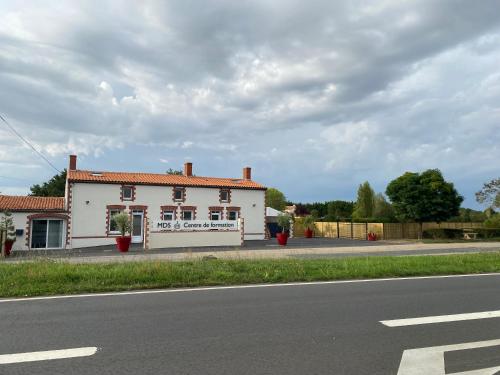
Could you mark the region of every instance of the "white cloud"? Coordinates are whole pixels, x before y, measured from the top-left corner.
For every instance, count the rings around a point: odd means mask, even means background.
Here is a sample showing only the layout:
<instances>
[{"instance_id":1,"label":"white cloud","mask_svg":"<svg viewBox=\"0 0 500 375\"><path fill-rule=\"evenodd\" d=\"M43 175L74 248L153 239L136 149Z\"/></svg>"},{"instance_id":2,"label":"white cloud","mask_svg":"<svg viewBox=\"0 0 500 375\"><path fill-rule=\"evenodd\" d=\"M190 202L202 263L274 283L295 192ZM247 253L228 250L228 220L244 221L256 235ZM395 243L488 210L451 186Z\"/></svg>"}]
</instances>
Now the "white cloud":
<instances>
[{"instance_id":1,"label":"white cloud","mask_svg":"<svg viewBox=\"0 0 500 375\"><path fill-rule=\"evenodd\" d=\"M0 104L0 110L31 142L63 168L67 152L85 155L96 167L150 169L150 155L160 163L181 163L188 158L198 161L204 175L239 173L241 165L255 164L254 175L265 183L281 187L291 199L316 200L353 196L357 183L369 179L382 191L388 180L405 171L438 166L468 194L499 173L496 161L500 158L500 77L498 73L500 26L498 1L489 0L474 4L468 1L361 1L350 2L259 1L207 1L203 7L189 1L124 3L112 1L90 2L75 4L46 1L28 7L14 1L0 4L4 20L0 26ZM8 173L42 179L52 172L17 139L0 127L0 166Z\"/></svg>"}]
</instances>

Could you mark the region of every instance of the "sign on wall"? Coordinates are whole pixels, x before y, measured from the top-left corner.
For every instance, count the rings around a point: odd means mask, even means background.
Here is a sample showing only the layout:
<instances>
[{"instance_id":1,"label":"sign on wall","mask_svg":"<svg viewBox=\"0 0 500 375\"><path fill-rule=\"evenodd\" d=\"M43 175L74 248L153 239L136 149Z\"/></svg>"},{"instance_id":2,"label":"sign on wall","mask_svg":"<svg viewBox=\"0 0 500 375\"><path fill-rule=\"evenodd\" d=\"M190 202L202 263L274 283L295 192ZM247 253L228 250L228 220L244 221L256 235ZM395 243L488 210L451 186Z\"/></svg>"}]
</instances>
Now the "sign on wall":
<instances>
[{"instance_id":1,"label":"sign on wall","mask_svg":"<svg viewBox=\"0 0 500 375\"><path fill-rule=\"evenodd\" d=\"M239 230L239 220L220 220L216 221L206 220L188 220L184 221L180 220L157 220L153 222L152 231L197 231L220 230Z\"/></svg>"}]
</instances>

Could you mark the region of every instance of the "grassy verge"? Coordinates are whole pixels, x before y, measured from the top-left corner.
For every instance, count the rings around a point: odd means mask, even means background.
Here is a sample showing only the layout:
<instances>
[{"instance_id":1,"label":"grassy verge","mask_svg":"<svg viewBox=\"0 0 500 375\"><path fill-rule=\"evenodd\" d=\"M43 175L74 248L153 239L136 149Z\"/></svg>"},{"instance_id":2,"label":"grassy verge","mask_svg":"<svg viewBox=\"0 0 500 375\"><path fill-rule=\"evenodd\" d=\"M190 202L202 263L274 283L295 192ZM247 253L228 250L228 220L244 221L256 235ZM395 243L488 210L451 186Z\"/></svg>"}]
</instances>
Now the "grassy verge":
<instances>
[{"instance_id":1,"label":"grassy verge","mask_svg":"<svg viewBox=\"0 0 500 375\"><path fill-rule=\"evenodd\" d=\"M429 244L436 243L465 243L486 242L500 242L500 238L496 237L492 238L485 238L477 239L473 240L473 239L469 240L459 239L424 239L420 241L423 243L431 243Z\"/></svg>"},{"instance_id":2,"label":"grassy verge","mask_svg":"<svg viewBox=\"0 0 500 375\"><path fill-rule=\"evenodd\" d=\"M137 289L204 286L209 285L225 285L350 279L414 276L500 272L500 252L494 253L466 254L442 256L369 257L334 259L321 259L245 260L222 260L175 262L141 262L102 264L73 264L49 261L39 261L13 264L9 263L0 264L0 297L28 296L62 294L72 294L86 292L120 291Z\"/></svg>"}]
</instances>

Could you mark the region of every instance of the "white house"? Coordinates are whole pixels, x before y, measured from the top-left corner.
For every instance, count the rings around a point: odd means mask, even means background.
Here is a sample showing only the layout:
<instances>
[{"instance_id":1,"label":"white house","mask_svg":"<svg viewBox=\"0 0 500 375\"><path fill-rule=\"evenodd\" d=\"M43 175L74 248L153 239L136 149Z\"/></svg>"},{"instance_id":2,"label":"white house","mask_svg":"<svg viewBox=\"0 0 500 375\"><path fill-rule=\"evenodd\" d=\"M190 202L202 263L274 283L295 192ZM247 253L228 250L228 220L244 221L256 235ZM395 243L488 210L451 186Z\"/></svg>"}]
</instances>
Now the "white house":
<instances>
[{"instance_id":1,"label":"white house","mask_svg":"<svg viewBox=\"0 0 500 375\"><path fill-rule=\"evenodd\" d=\"M71 154L67 176L65 197L0 196L0 211L7 210L12 211L18 237L13 249L51 249L80 248L114 244L118 233L110 217L120 212L130 213L132 221L132 242L143 244L144 248L233 245L240 245L243 240L265 239L265 196L266 188L251 180L251 168L245 167L241 178L223 178L193 176L191 163L185 163L183 175L77 170L77 156Z\"/></svg>"}]
</instances>

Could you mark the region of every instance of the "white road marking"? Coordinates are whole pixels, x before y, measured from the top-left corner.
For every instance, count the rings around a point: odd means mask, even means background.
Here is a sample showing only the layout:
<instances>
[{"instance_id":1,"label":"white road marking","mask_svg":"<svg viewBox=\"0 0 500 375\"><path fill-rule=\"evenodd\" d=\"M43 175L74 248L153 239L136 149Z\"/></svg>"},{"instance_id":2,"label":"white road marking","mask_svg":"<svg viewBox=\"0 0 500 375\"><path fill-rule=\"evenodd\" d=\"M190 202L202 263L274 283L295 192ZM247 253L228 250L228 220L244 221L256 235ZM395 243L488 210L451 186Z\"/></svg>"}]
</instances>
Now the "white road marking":
<instances>
[{"instance_id":1,"label":"white road marking","mask_svg":"<svg viewBox=\"0 0 500 375\"><path fill-rule=\"evenodd\" d=\"M471 313L465 313L449 315L431 316L415 318L398 319L392 320L386 320L380 322L389 327L398 327L418 325L440 323L460 321L483 319L492 318L500 318L500 310L495 311L490 311Z\"/></svg>"},{"instance_id":2,"label":"white road marking","mask_svg":"<svg viewBox=\"0 0 500 375\"><path fill-rule=\"evenodd\" d=\"M500 340L491 340L489 341L476 342L453 345L440 346L416 349L404 350L399 369L397 375L446 375L445 369L444 352L489 347L496 346L500 346ZM500 371L500 366L450 374L447 375L493 375Z\"/></svg>"},{"instance_id":3,"label":"white road marking","mask_svg":"<svg viewBox=\"0 0 500 375\"><path fill-rule=\"evenodd\" d=\"M46 300L81 298L99 297L120 296L169 293L192 292L196 292L218 290L245 289L257 288L280 287L307 286L339 284L378 282L410 280L444 279L453 278L485 277L490 276L500 276L500 273L484 273L482 274L444 275L440 276L424 276L410 277L390 278L370 279L346 280L307 282L276 283L274 284L257 284L226 286L203 287L189 288L165 289L142 290L125 292L97 293L91 294L60 295L39 297L11 298L9 299L0 299L0 303Z\"/></svg>"},{"instance_id":4,"label":"white road marking","mask_svg":"<svg viewBox=\"0 0 500 375\"><path fill-rule=\"evenodd\" d=\"M5 364L21 363L25 362L42 361L58 359L72 358L81 357L92 356L97 352L98 348L96 347L84 347L80 348L76 348L59 350L45 351L32 352L22 353L8 354L0 355L0 365Z\"/></svg>"}]
</instances>

